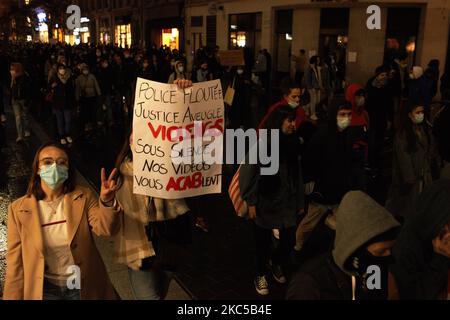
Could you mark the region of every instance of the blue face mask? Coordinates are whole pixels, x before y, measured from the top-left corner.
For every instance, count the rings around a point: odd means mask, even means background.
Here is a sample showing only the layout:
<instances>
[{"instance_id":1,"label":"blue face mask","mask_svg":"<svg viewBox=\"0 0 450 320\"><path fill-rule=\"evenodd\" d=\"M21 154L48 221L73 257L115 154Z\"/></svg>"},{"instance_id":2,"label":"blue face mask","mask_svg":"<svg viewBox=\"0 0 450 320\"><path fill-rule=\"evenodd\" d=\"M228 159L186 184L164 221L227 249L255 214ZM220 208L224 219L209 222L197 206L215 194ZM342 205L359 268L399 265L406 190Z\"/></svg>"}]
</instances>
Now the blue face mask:
<instances>
[{"instance_id":1,"label":"blue face mask","mask_svg":"<svg viewBox=\"0 0 450 320\"><path fill-rule=\"evenodd\" d=\"M64 166L58 165L55 163L51 165L42 166L40 169L40 175L41 179L45 182L47 186L53 190L57 188L63 184L68 178L68 168Z\"/></svg>"}]
</instances>

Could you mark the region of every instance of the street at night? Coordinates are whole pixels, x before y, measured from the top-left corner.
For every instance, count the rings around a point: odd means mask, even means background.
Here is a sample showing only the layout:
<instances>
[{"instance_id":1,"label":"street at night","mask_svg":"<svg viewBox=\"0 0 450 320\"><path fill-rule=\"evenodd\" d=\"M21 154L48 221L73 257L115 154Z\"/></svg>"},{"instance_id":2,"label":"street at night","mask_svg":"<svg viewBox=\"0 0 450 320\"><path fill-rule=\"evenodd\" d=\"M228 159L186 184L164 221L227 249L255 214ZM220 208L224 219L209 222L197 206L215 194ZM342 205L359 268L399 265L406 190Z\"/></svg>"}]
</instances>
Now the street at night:
<instances>
[{"instance_id":1,"label":"street at night","mask_svg":"<svg viewBox=\"0 0 450 320\"><path fill-rule=\"evenodd\" d=\"M190 309L188 300L254 302L235 314L271 315L270 310L255 310L285 300L450 300L450 2L443 0L337 1L283 0L175 1L113 0L3 0L0 7L0 300L186 300L172 309L173 314L208 317L210 309Z\"/></svg>"}]
</instances>

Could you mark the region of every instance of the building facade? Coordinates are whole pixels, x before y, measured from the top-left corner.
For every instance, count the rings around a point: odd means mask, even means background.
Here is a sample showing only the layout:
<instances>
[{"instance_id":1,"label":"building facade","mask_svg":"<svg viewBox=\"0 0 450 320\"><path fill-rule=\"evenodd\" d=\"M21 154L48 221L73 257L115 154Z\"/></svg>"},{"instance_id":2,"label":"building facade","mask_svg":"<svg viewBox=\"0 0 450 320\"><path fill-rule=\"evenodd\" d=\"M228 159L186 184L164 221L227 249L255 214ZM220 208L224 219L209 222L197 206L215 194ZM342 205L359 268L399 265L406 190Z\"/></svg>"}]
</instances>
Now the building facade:
<instances>
[{"instance_id":1,"label":"building facade","mask_svg":"<svg viewBox=\"0 0 450 320\"><path fill-rule=\"evenodd\" d=\"M149 45L154 43L156 46L165 45L179 49L183 47L184 21L183 13L184 1L179 0L80 0L77 2L81 8L82 16L89 20L89 31L88 40L81 42L112 44L116 44L122 47L135 45Z\"/></svg>"},{"instance_id":2,"label":"building facade","mask_svg":"<svg viewBox=\"0 0 450 320\"><path fill-rule=\"evenodd\" d=\"M332 53L345 63L345 73L347 81L364 83L374 72L375 68L382 63L390 48L404 49L410 55L410 64L426 66L430 59L440 59L443 72L448 56L450 2L445 0L301 0L233 0L213 1L191 0L185 3L186 20L185 47L191 61L196 49L204 45L219 45L220 49L231 49L248 46L256 53L259 49L266 48L273 56L272 71L280 76L292 73L294 66L291 57L298 54L300 49L305 49L307 56L318 54L323 56ZM381 29L369 30L366 23L370 15L366 10L371 4L380 7Z\"/></svg>"}]
</instances>

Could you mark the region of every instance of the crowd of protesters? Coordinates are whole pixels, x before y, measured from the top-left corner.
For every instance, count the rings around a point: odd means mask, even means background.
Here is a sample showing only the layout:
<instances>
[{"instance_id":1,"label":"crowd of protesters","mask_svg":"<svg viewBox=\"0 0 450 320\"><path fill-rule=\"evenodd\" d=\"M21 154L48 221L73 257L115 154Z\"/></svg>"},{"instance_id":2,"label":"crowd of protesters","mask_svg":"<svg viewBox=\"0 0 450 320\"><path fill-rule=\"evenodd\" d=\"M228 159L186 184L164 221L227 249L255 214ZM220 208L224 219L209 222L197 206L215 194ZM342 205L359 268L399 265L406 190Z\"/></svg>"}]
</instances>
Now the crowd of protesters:
<instances>
[{"instance_id":1,"label":"crowd of protesters","mask_svg":"<svg viewBox=\"0 0 450 320\"><path fill-rule=\"evenodd\" d=\"M18 143L30 137L29 116L40 120L51 115L55 119L58 145L70 147L80 137L89 138L99 130L120 130L126 139L116 165L119 175L117 203L109 196L98 204L102 210L123 210L124 219L121 227L107 233L116 233L116 253L118 261L128 265L134 290L139 298L164 298L164 290L160 285L172 276L171 270L151 259L165 251L167 221L177 221L176 244L189 244L187 215L190 211L183 199L177 201L135 196L131 193L132 159L132 136L128 130L132 120L135 85L137 77L184 87L196 83L220 78L223 89L232 86L235 91L232 101L226 105L227 128L254 128L280 131L280 141L267 141L280 144L280 169L274 176L260 176L259 165L242 164L239 171L239 189L248 206L248 217L254 227L256 269L253 283L259 295L268 295L267 267L277 282L289 284L287 297L291 299L356 299L419 298L436 299L446 296L450 263L450 183L450 107L447 100L450 95L448 70L440 79L439 60L431 60L426 68L411 65L406 53L398 52L384 61L365 84L345 83L342 67L333 55L307 57L304 50L291 58L295 65L295 73L292 79L283 79L274 87L271 55L264 49L252 54L248 47L244 49L244 66L221 66L219 47L198 49L189 66L185 55L175 49L152 46L147 48L83 45L11 44L0 51L1 95L8 95L15 117ZM298 268L291 257L301 254L319 223L335 233L334 240L324 244L325 252L319 252ZM392 177L387 196L381 204L375 201L369 186L372 181L388 171ZM382 291L371 291L367 284L368 268L371 264L381 267ZM6 298L21 297L10 294L18 275L8 272ZM196 212L196 226L208 232L206 218ZM444 102L439 108L433 104L439 91ZM0 117L5 122L4 107L0 98ZM392 143L392 156L386 160L386 149ZM139 235L139 244L130 240L134 232ZM13 248L10 259L18 254Z\"/></svg>"}]
</instances>

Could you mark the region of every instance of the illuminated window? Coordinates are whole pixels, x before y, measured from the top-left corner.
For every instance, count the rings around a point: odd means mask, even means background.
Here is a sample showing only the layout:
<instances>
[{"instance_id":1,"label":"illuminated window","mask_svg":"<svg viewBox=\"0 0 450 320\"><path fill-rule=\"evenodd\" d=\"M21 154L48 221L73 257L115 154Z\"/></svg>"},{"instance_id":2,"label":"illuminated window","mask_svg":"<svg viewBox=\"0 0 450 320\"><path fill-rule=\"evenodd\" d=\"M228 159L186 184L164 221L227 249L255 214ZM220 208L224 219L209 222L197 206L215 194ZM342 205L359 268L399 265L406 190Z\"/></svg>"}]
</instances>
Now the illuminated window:
<instances>
[{"instance_id":1,"label":"illuminated window","mask_svg":"<svg viewBox=\"0 0 450 320\"><path fill-rule=\"evenodd\" d=\"M171 29L163 29L162 32L162 38L161 44L167 46L171 48L171 50L175 49L179 49L179 31L176 27Z\"/></svg>"},{"instance_id":2,"label":"illuminated window","mask_svg":"<svg viewBox=\"0 0 450 320\"><path fill-rule=\"evenodd\" d=\"M25 0L25 5L29 5L31 1L32 0Z\"/></svg>"},{"instance_id":3,"label":"illuminated window","mask_svg":"<svg viewBox=\"0 0 450 320\"><path fill-rule=\"evenodd\" d=\"M132 39L131 34L131 24L126 24L128 25L117 25L116 28L115 37L115 41L119 46L123 48L126 46L131 46Z\"/></svg>"},{"instance_id":4,"label":"illuminated window","mask_svg":"<svg viewBox=\"0 0 450 320\"><path fill-rule=\"evenodd\" d=\"M245 47L246 45L246 33L244 32L238 32L237 35L237 40L236 42L238 47Z\"/></svg>"}]
</instances>

